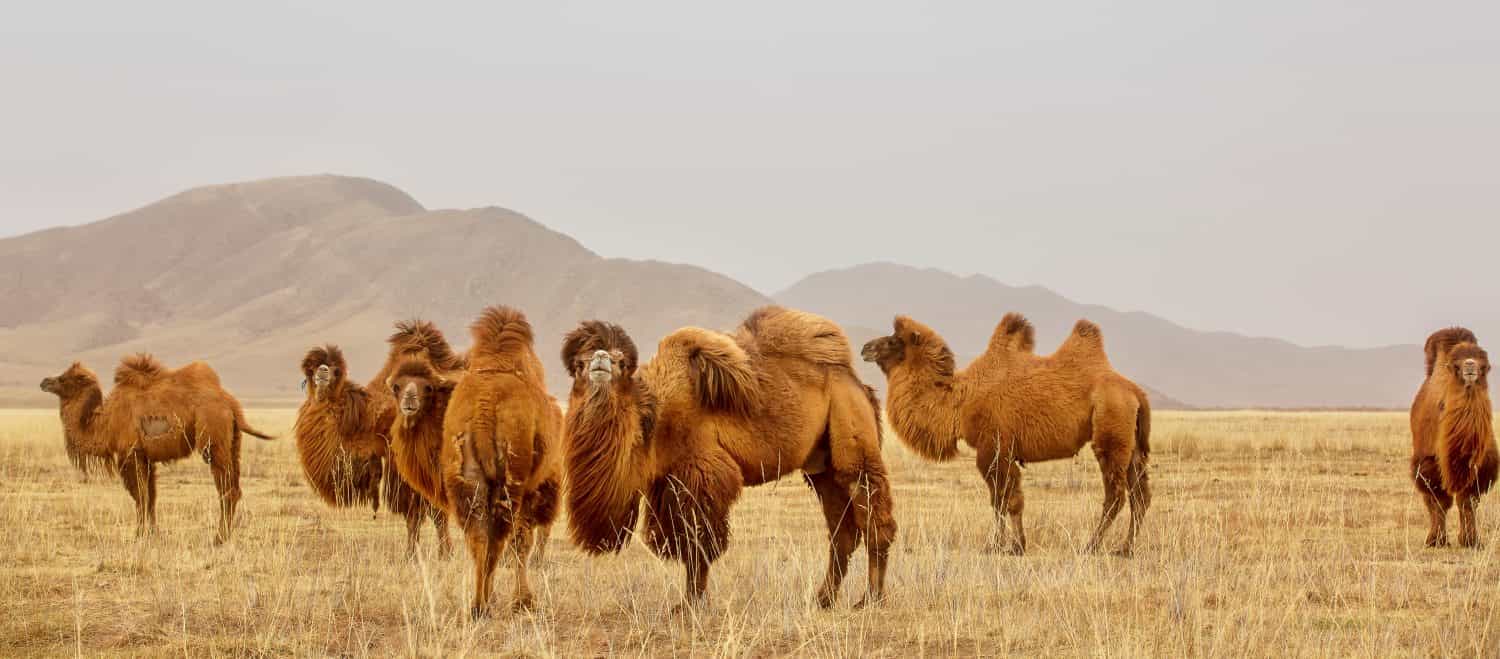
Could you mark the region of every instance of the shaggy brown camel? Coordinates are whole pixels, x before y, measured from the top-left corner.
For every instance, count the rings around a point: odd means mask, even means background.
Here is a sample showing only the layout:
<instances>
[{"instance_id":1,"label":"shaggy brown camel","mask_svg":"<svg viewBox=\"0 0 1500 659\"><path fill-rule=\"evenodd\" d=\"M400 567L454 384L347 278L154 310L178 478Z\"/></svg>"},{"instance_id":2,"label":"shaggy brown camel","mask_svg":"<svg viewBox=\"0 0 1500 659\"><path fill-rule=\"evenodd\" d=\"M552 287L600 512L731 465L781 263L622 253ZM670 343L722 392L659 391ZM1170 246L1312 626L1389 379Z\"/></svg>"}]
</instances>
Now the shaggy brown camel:
<instances>
[{"instance_id":1,"label":"shaggy brown camel","mask_svg":"<svg viewBox=\"0 0 1500 659\"><path fill-rule=\"evenodd\" d=\"M954 458L961 439L977 451L977 465L989 489L997 523L997 547L1018 555L1025 552L1021 464L1073 457L1090 442L1100 466L1105 494L1102 514L1085 551L1096 552L1103 537L1128 497L1131 511L1129 530L1116 555L1129 556L1150 499L1147 467L1151 411L1145 391L1113 370L1104 352L1102 333L1096 325L1081 319L1053 356L1034 355L1034 329L1023 316L1008 313L995 330L986 351L963 370L955 373L953 354L937 332L903 315L895 318L893 335L870 340L861 350L864 360L878 364L888 379L888 414L901 439L918 454L934 461ZM1007 541L1003 513L1008 515L1015 537Z\"/></svg>"},{"instance_id":2,"label":"shaggy brown camel","mask_svg":"<svg viewBox=\"0 0 1500 659\"><path fill-rule=\"evenodd\" d=\"M237 504L241 497L239 482L241 432L263 439L273 438L247 425L240 403L223 388L217 375L205 362L194 362L172 371L147 354L139 354L124 358L115 373L115 386L108 398L103 397L96 374L76 362L60 375L41 380L40 388L59 397L63 428L81 455L104 458L104 464L116 467L137 508L137 535L156 531L156 463L172 462L197 452L211 468L220 501L220 522L214 544L226 542L231 536Z\"/></svg>"},{"instance_id":3,"label":"shaggy brown camel","mask_svg":"<svg viewBox=\"0 0 1500 659\"><path fill-rule=\"evenodd\" d=\"M561 477L560 440L562 418L555 400L546 392L543 368L533 349L532 327L521 312L507 307L489 307L471 326L473 342L465 375L452 389L444 419L440 458L443 494L462 527L474 562L476 587L470 613L477 618L488 612L493 572L500 555L510 549L515 565L514 609L529 609L534 603L526 572L534 527L550 525L556 516Z\"/></svg>"},{"instance_id":4,"label":"shaggy brown camel","mask_svg":"<svg viewBox=\"0 0 1500 659\"><path fill-rule=\"evenodd\" d=\"M398 402L398 417L391 430L391 459L401 477L435 507L446 510L451 508L441 475L440 462L444 419L454 386L463 376L463 371L441 373L426 358L410 357L397 366L388 379L390 390ZM548 523L536 528L531 563L544 561L552 526Z\"/></svg>"},{"instance_id":5,"label":"shaggy brown camel","mask_svg":"<svg viewBox=\"0 0 1500 659\"><path fill-rule=\"evenodd\" d=\"M751 314L733 336L698 328L679 329L661 340L656 357L638 369L636 346L620 326L600 321L585 322L565 338L561 358L573 379L566 426L569 521L573 540L589 553L619 552L635 529L643 496L647 500L646 542L660 557L684 561L686 602L703 600L710 566L726 548L730 533L728 516L743 487L773 482L799 469L820 498L830 538L829 564L816 601L825 608L836 602L850 556L864 537L868 552L868 593L856 606L881 601L890 546L896 535L890 487L882 457L878 401L854 374L849 343L836 324L812 314L768 306Z\"/></svg>"},{"instance_id":6,"label":"shaggy brown camel","mask_svg":"<svg viewBox=\"0 0 1500 659\"><path fill-rule=\"evenodd\" d=\"M1486 352L1477 345L1477 337L1467 329L1454 327L1436 331L1425 343L1426 377L1415 398L1410 411L1410 422L1413 440L1411 467L1412 478L1429 512L1430 528L1425 543L1429 548L1448 545L1446 522L1448 509L1458 502L1460 525L1459 545L1476 548L1479 544L1476 515L1479 498L1493 486L1500 468L1500 452L1497 448L1492 425L1493 414L1486 379L1490 368Z\"/></svg>"},{"instance_id":7,"label":"shaggy brown camel","mask_svg":"<svg viewBox=\"0 0 1500 659\"><path fill-rule=\"evenodd\" d=\"M414 556L418 545L423 517L431 517L438 538L440 555L448 556L451 550L446 518L442 512L427 505L418 494L397 475L387 459L389 431L396 418L394 399L381 387L373 391L348 381L347 362L338 346L328 345L310 349L300 366L306 380L306 393L294 427L299 458L307 482L328 505L342 507L368 504L377 512L383 499L390 511L405 518L407 533L407 556Z\"/></svg>"}]
</instances>

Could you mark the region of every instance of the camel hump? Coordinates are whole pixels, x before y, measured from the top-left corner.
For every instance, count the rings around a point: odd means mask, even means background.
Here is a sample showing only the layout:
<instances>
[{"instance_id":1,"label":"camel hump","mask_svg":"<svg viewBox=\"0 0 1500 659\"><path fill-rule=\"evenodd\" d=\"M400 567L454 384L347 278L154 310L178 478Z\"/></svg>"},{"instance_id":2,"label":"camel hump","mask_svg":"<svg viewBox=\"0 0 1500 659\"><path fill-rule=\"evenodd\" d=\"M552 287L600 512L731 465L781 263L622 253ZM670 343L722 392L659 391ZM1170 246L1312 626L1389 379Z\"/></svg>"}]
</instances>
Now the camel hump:
<instances>
[{"instance_id":1,"label":"camel hump","mask_svg":"<svg viewBox=\"0 0 1500 659\"><path fill-rule=\"evenodd\" d=\"M767 306L754 311L741 324L738 336L744 343L752 345L762 355L803 359L825 366L852 366L852 350L848 340L840 327L831 320L812 313L775 306Z\"/></svg>"},{"instance_id":2,"label":"camel hump","mask_svg":"<svg viewBox=\"0 0 1500 659\"><path fill-rule=\"evenodd\" d=\"M146 387L160 380L167 372L165 366L153 356L147 353L138 353L124 357L115 371L114 381L116 386Z\"/></svg>"},{"instance_id":3,"label":"camel hump","mask_svg":"<svg viewBox=\"0 0 1500 659\"><path fill-rule=\"evenodd\" d=\"M466 367L466 358L455 353L441 331L430 321L414 318L395 323L395 331L388 339L393 355L425 352L429 360L440 370L459 370Z\"/></svg>"},{"instance_id":4,"label":"camel hump","mask_svg":"<svg viewBox=\"0 0 1500 659\"><path fill-rule=\"evenodd\" d=\"M748 353L727 335L699 328L682 328L663 338L658 351L659 355L679 354L685 359L689 382L693 385L698 404L708 410L746 415L752 413L759 407L760 395L758 380Z\"/></svg>"},{"instance_id":5,"label":"camel hump","mask_svg":"<svg viewBox=\"0 0 1500 659\"><path fill-rule=\"evenodd\" d=\"M1436 331L1427 338L1424 348L1425 356L1425 372L1427 376L1431 376L1436 365L1445 359L1446 355L1454 346L1464 343L1478 343L1476 336L1473 332L1464 327L1454 326Z\"/></svg>"},{"instance_id":6,"label":"camel hump","mask_svg":"<svg viewBox=\"0 0 1500 659\"><path fill-rule=\"evenodd\" d=\"M1011 312L1004 316L993 332L989 345L990 350L1003 350L1015 352L1033 352L1035 347L1035 328L1023 314Z\"/></svg>"},{"instance_id":7,"label":"camel hump","mask_svg":"<svg viewBox=\"0 0 1500 659\"><path fill-rule=\"evenodd\" d=\"M1092 359L1107 360L1104 348L1102 331L1098 325L1086 319L1080 319L1075 324L1070 334L1064 341L1055 354L1060 356L1078 359Z\"/></svg>"}]
</instances>

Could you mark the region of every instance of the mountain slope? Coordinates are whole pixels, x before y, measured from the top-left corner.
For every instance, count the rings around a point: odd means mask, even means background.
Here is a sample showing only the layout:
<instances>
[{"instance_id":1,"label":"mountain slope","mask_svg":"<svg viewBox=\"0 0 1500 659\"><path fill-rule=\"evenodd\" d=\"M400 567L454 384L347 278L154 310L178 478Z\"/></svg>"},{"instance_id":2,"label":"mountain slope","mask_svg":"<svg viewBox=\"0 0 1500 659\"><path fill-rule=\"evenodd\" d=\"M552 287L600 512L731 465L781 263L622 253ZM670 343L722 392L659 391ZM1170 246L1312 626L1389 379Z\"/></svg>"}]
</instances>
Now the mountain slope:
<instances>
[{"instance_id":1,"label":"mountain slope","mask_svg":"<svg viewBox=\"0 0 1500 659\"><path fill-rule=\"evenodd\" d=\"M878 263L810 275L774 297L778 302L827 315L847 326L872 328L888 334L894 314L907 314L928 324L944 335L957 355L978 355L1001 316L1008 311L1022 311L1037 327L1039 352L1050 352L1062 341L1078 318L1088 318L1102 325L1112 364L1123 374L1191 405L1221 407L1405 406L1420 379L1422 354L1418 345L1359 350L1330 347L1302 347L1281 340L1190 330L1153 315L1076 303L1041 287L1012 287L983 276L961 277L937 270Z\"/></svg>"},{"instance_id":2,"label":"mountain slope","mask_svg":"<svg viewBox=\"0 0 1500 659\"><path fill-rule=\"evenodd\" d=\"M573 240L514 212L499 208L429 211L396 188L364 179L314 175L199 188L100 222L0 240L0 289L10 304L0 312L0 397L21 403L45 401L35 382L79 358L103 374L127 351L151 351L173 364L192 359L209 359L236 393L249 398L298 397L300 355L311 345L328 341L343 344L356 380L371 375L383 356L383 341L394 320L418 315L436 321L460 349L468 344L466 324L487 304L507 304L523 309L531 319L554 390L565 385L555 353L562 334L583 318L608 317L630 328L650 352L656 338L684 324L726 328L769 299L725 277L693 266L601 258Z\"/></svg>"}]
</instances>

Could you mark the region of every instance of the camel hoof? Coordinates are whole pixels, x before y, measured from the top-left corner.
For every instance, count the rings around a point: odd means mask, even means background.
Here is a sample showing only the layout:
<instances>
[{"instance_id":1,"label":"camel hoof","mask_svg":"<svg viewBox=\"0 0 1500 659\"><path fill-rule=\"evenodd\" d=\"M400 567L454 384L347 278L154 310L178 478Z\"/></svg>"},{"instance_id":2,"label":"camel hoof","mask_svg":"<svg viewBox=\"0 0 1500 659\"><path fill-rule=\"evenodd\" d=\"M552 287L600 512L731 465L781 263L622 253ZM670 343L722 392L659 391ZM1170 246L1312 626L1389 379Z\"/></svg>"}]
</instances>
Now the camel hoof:
<instances>
[{"instance_id":1,"label":"camel hoof","mask_svg":"<svg viewBox=\"0 0 1500 659\"><path fill-rule=\"evenodd\" d=\"M1425 543L1425 547L1430 548L1443 548L1449 545L1448 539L1445 537L1439 537L1437 538L1428 538Z\"/></svg>"},{"instance_id":2,"label":"camel hoof","mask_svg":"<svg viewBox=\"0 0 1500 659\"><path fill-rule=\"evenodd\" d=\"M985 545L982 551L984 554L1006 556L1020 556L1024 555L1024 547L1017 543L998 543L992 542Z\"/></svg>"},{"instance_id":3,"label":"camel hoof","mask_svg":"<svg viewBox=\"0 0 1500 659\"><path fill-rule=\"evenodd\" d=\"M536 607L534 599L530 594L523 597L518 597L514 599L511 605L511 611L517 613L524 613L534 611Z\"/></svg>"},{"instance_id":4,"label":"camel hoof","mask_svg":"<svg viewBox=\"0 0 1500 659\"><path fill-rule=\"evenodd\" d=\"M883 603L885 599L883 595L867 595L863 597L851 607L855 610L861 610L870 607L872 608Z\"/></svg>"},{"instance_id":5,"label":"camel hoof","mask_svg":"<svg viewBox=\"0 0 1500 659\"><path fill-rule=\"evenodd\" d=\"M1133 558L1133 549L1129 547L1121 547L1112 552L1112 556L1120 558Z\"/></svg>"},{"instance_id":6,"label":"camel hoof","mask_svg":"<svg viewBox=\"0 0 1500 659\"><path fill-rule=\"evenodd\" d=\"M817 604L820 609L831 609L837 601L838 597L837 593L821 590L817 594L816 600Z\"/></svg>"},{"instance_id":7,"label":"camel hoof","mask_svg":"<svg viewBox=\"0 0 1500 659\"><path fill-rule=\"evenodd\" d=\"M488 617L488 612L483 607L475 606L471 606L470 615L472 621L480 621Z\"/></svg>"}]
</instances>

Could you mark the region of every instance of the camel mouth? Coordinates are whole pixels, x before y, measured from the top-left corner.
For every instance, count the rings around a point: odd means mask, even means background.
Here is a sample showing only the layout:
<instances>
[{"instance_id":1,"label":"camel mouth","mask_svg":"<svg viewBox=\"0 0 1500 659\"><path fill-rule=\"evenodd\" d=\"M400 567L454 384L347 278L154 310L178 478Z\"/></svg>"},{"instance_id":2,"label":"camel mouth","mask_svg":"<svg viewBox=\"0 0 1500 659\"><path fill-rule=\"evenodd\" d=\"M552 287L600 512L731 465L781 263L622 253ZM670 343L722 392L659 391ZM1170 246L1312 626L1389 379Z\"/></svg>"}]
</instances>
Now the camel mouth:
<instances>
[{"instance_id":1,"label":"camel mouth","mask_svg":"<svg viewBox=\"0 0 1500 659\"><path fill-rule=\"evenodd\" d=\"M610 381L613 376L613 363L608 354L602 351L598 351L592 359L589 364L588 374L590 381L596 384L601 384Z\"/></svg>"},{"instance_id":2,"label":"camel mouth","mask_svg":"<svg viewBox=\"0 0 1500 659\"><path fill-rule=\"evenodd\" d=\"M1460 369L1460 375L1467 385L1472 385L1479 379L1480 370L1477 361L1470 359L1461 364Z\"/></svg>"},{"instance_id":3,"label":"camel mouth","mask_svg":"<svg viewBox=\"0 0 1500 659\"><path fill-rule=\"evenodd\" d=\"M400 412L405 416L412 416L417 414L420 410L420 402L413 400L402 400L399 407Z\"/></svg>"},{"instance_id":4,"label":"camel mouth","mask_svg":"<svg viewBox=\"0 0 1500 659\"><path fill-rule=\"evenodd\" d=\"M45 392L50 393L56 393L56 384L54 378L44 378L40 384L40 389Z\"/></svg>"},{"instance_id":5,"label":"camel mouth","mask_svg":"<svg viewBox=\"0 0 1500 659\"><path fill-rule=\"evenodd\" d=\"M327 385L331 380L332 376L331 369L326 365L320 365L316 371L312 379L315 386L321 388Z\"/></svg>"}]
</instances>

